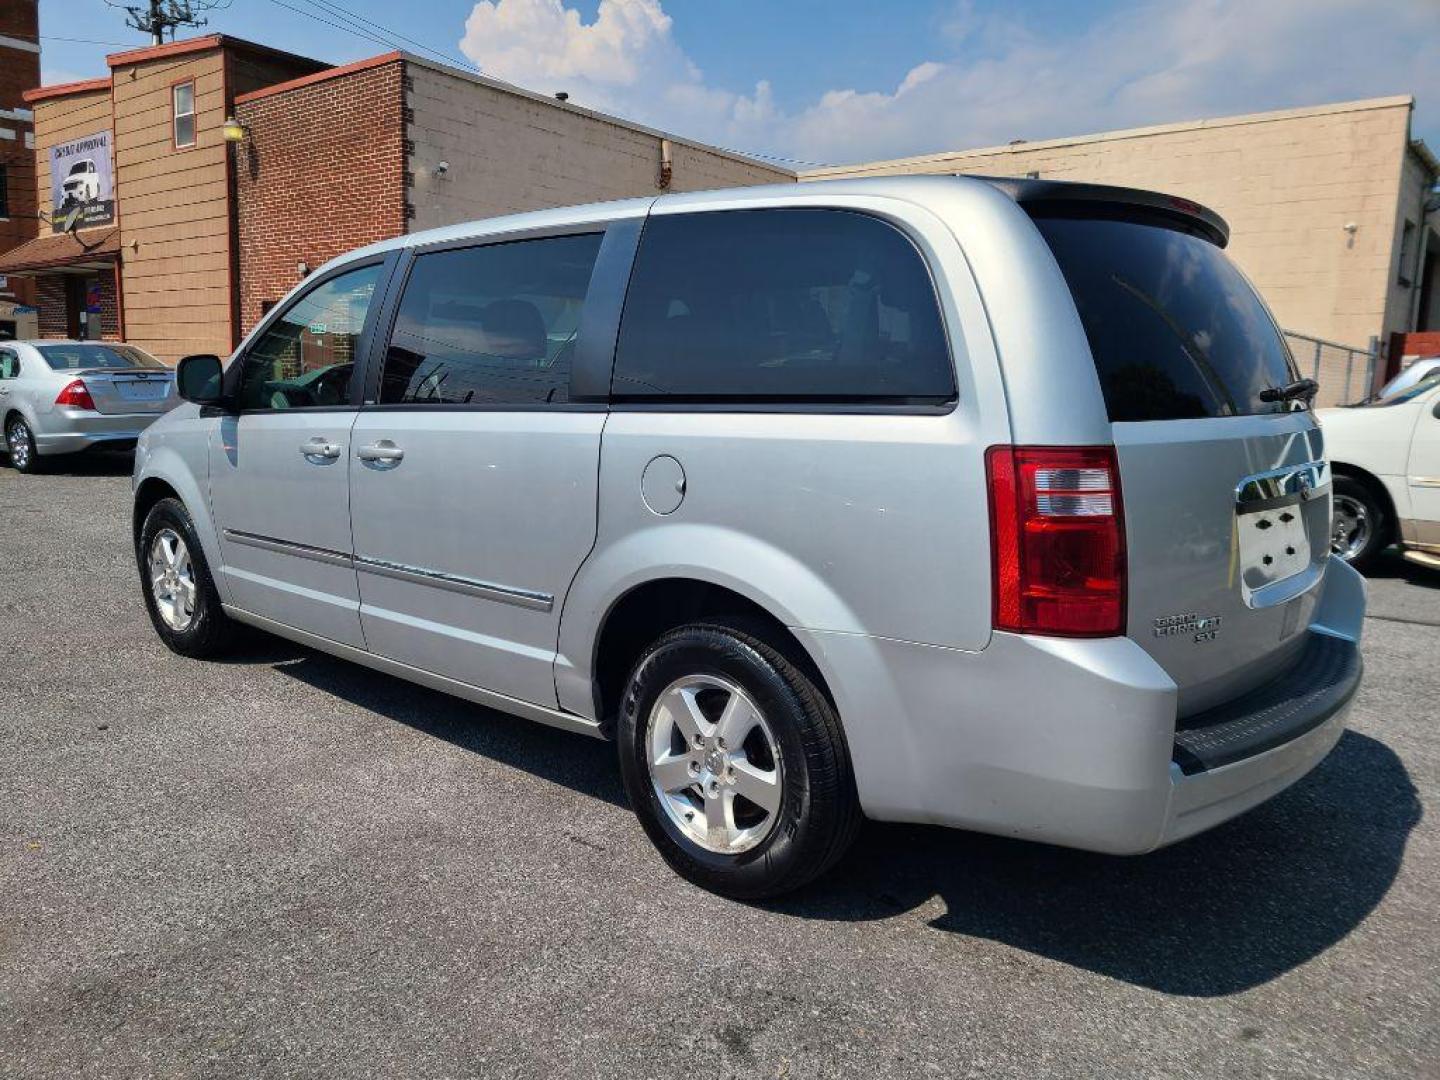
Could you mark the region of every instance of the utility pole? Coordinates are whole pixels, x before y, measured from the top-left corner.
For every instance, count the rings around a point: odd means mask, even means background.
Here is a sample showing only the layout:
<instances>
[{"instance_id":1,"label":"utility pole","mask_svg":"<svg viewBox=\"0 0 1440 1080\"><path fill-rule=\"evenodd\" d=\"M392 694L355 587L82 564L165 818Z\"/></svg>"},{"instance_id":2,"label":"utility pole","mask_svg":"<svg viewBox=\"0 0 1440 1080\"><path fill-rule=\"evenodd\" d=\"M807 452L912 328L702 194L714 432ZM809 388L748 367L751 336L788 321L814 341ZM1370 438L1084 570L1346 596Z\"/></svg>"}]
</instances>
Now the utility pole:
<instances>
[{"instance_id":1,"label":"utility pole","mask_svg":"<svg viewBox=\"0 0 1440 1080\"><path fill-rule=\"evenodd\" d=\"M127 13L126 25L150 35L153 46L164 44L167 30L172 41L178 26L195 27L206 25L207 21L200 13L228 7L231 0L148 0L147 6L132 6L106 0L109 6L123 8Z\"/></svg>"}]
</instances>

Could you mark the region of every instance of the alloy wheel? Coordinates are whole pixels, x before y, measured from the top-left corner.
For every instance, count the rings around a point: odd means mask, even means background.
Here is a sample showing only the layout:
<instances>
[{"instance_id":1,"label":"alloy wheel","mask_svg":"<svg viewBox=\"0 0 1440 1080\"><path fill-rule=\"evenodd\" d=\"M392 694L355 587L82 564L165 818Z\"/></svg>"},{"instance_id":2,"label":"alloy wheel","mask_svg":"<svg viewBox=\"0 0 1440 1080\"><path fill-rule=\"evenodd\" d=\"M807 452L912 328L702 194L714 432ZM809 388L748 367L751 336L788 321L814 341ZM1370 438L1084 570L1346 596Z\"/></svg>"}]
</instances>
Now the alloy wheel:
<instances>
[{"instance_id":1,"label":"alloy wheel","mask_svg":"<svg viewBox=\"0 0 1440 1080\"><path fill-rule=\"evenodd\" d=\"M24 471L30 463L30 436L27 426L21 421L17 420L11 424L7 432L7 443L13 466L18 470Z\"/></svg>"},{"instance_id":2,"label":"alloy wheel","mask_svg":"<svg viewBox=\"0 0 1440 1080\"><path fill-rule=\"evenodd\" d=\"M1349 495L1335 494L1332 501L1331 551L1347 561L1354 558L1364 550L1369 541L1373 527L1369 511L1365 504Z\"/></svg>"},{"instance_id":3,"label":"alloy wheel","mask_svg":"<svg viewBox=\"0 0 1440 1080\"><path fill-rule=\"evenodd\" d=\"M185 541L175 530L167 527L160 530L152 542L148 559L152 595L162 619L169 628L178 632L184 631L194 622L197 597L197 589L193 563Z\"/></svg>"},{"instance_id":4,"label":"alloy wheel","mask_svg":"<svg viewBox=\"0 0 1440 1080\"><path fill-rule=\"evenodd\" d=\"M783 792L782 760L776 738L761 710L739 685L722 677L696 674L676 680L659 695L649 715L646 736L646 761L654 792L668 819L691 841L708 852L733 856L754 847L768 836L779 817Z\"/></svg>"}]
</instances>

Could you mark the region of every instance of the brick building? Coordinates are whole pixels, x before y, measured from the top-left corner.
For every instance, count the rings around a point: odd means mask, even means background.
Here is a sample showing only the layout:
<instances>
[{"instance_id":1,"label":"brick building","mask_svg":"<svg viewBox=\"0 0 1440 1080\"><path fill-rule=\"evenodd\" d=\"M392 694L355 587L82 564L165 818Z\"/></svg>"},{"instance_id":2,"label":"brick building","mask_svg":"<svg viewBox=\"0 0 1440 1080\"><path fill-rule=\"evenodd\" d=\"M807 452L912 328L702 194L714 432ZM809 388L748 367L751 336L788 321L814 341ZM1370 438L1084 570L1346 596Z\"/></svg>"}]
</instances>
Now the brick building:
<instances>
[{"instance_id":1,"label":"brick building","mask_svg":"<svg viewBox=\"0 0 1440 1080\"><path fill-rule=\"evenodd\" d=\"M356 246L403 233L513 212L649 194L795 180L792 172L404 53L394 52L238 96L235 113L246 134L236 146L242 329L247 330L310 269Z\"/></svg>"},{"instance_id":2,"label":"brick building","mask_svg":"<svg viewBox=\"0 0 1440 1080\"><path fill-rule=\"evenodd\" d=\"M354 246L413 230L505 212L659 192L795 179L793 173L398 52L336 68L230 37L214 35L109 56L109 77L31 90L24 96L34 111L34 156L28 172L50 221L38 236L0 258L0 273L34 278L41 336L122 337L170 363L191 352L229 353L260 314L314 267Z\"/></svg>"},{"instance_id":3,"label":"brick building","mask_svg":"<svg viewBox=\"0 0 1440 1080\"><path fill-rule=\"evenodd\" d=\"M1309 375L1318 356L1322 403L1362 397L1370 349L1383 354L1371 375L1377 381L1396 368L1407 348L1405 332L1440 328L1440 288L1435 271L1440 258L1440 212L1424 208L1440 175L1440 165L1424 145L1409 138L1413 98L1393 97L1308 108L1230 117L807 171L801 180L908 173L963 173L1077 180L1154 189L1194 199L1216 209L1231 225L1230 254L1250 277L1288 331L1303 372ZM1352 352L1312 342L1307 337L1354 347Z\"/></svg>"},{"instance_id":4,"label":"brick building","mask_svg":"<svg viewBox=\"0 0 1440 1080\"><path fill-rule=\"evenodd\" d=\"M34 141L32 116L23 95L40 85L40 50L38 28L38 0L13 0L0 6L0 257L36 235L37 227L33 161ZM29 336L35 332L35 316L29 309L34 299L33 285L28 279L11 277L0 272L0 338Z\"/></svg>"},{"instance_id":5,"label":"brick building","mask_svg":"<svg viewBox=\"0 0 1440 1080\"><path fill-rule=\"evenodd\" d=\"M107 77L31 90L24 95L34 114L34 150L29 167L44 217L38 236L0 258L0 274L30 276L35 284L41 336L126 339L172 362L188 352L227 351L238 332L233 163L222 131L236 95L324 68L321 63L219 34L110 55Z\"/></svg>"}]
</instances>

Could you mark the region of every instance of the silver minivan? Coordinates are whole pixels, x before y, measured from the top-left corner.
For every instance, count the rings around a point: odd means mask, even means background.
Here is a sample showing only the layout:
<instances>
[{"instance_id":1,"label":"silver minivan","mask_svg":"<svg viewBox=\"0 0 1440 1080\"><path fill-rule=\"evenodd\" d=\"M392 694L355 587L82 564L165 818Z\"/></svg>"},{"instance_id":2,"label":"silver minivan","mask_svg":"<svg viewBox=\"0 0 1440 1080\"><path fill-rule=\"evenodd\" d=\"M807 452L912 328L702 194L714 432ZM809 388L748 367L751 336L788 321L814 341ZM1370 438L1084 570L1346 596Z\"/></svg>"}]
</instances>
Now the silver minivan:
<instances>
[{"instance_id":1,"label":"silver minivan","mask_svg":"<svg viewBox=\"0 0 1440 1080\"><path fill-rule=\"evenodd\" d=\"M1263 301L1224 255L1228 227L1211 211L1180 198L1088 184L908 176L685 194L525 214L402 237L334 259L273 308L230 359L187 357L177 375L184 404L148 429L137 447L133 532L146 603L159 636L179 654L208 657L227 647L237 622L517 715L616 742L624 787L643 826L671 867L701 886L739 898L795 889L838 861L862 819L936 823L1112 853L1144 853L1227 820L1297 781L1333 748L1359 681L1364 582L1329 552L1330 475L1310 396Z\"/></svg>"}]
</instances>

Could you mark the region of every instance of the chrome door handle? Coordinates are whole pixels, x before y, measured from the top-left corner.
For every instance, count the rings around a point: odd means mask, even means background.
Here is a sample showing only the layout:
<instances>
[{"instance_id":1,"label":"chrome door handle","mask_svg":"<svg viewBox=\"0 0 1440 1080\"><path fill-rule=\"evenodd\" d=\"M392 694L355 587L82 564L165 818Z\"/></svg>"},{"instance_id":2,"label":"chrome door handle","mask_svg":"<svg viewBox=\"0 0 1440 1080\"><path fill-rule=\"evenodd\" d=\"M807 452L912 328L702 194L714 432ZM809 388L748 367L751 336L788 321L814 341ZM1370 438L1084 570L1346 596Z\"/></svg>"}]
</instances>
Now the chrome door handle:
<instances>
[{"instance_id":1,"label":"chrome door handle","mask_svg":"<svg viewBox=\"0 0 1440 1080\"><path fill-rule=\"evenodd\" d=\"M299 450L304 457L330 460L337 459L342 451L342 447L337 443L331 442L320 436L315 436L300 445Z\"/></svg>"},{"instance_id":2,"label":"chrome door handle","mask_svg":"<svg viewBox=\"0 0 1440 1080\"><path fill-rule=\"evenodd\" d=\"M389 440L383 439L375 443L360 448L356 453L360 460L369 462L394 463L400 462L404 456L404 450Z\"/></svg>"}]
</instances>

